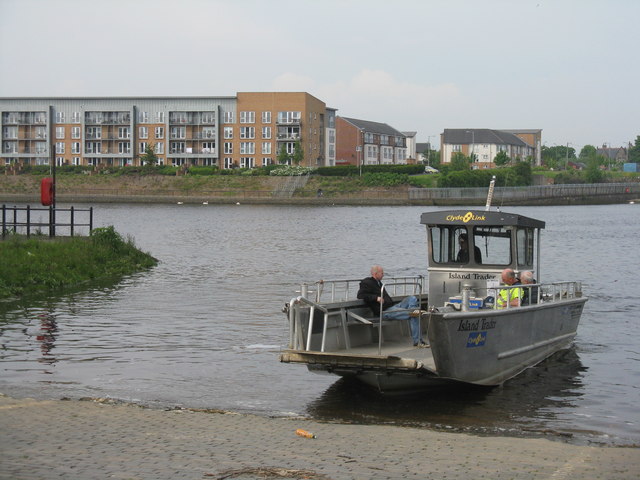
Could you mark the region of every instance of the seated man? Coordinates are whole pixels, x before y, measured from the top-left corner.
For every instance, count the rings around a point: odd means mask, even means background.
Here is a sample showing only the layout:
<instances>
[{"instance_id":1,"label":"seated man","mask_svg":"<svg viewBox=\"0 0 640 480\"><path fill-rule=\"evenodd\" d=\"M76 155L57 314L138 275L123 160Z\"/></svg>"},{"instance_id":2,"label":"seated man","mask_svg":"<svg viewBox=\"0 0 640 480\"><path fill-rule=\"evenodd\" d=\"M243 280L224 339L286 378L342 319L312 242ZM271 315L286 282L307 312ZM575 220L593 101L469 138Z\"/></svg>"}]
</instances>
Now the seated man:
<instances>
[{"instance_id":1,"label":"seated man","mask_svg":"<svg viewBox=\"0 0 640 480\"><path fill-rule=\"evenodd\" d=\"M507 304L511 307L517 307L521 305L521 301L523 294L523 289L519 287L515 288L509 289L500 289L496 301L496 309L502 309L507 308ZM509 268L503 270L501 276L503 285L507 286L511 286L519 283L514 271Z\"/></svg>"},{"instance_id":2,"label":"seated man","mask_svg":"<svg viewBox=\"0 0 640 480\"><path fill-rule=\"evenodd\" d=\"M456 262L463 263L467 263L469 260L469 247L468 236L465 232L459 235L459 243L460 249L457 255ZM474 246L474 259L477 264L482 264L482 259L481 250L476 246Z\"/></svg>"},{"instance_id":3,"label":"seated man","mask_svg":"<svg viewBox=\"0 0 640 480\"><path fill-rule=\"evenodd\" d=\"M364 278L360 283L360 287L357 294L357 298L363 300L367 304L374 314L379 317L381 307L383 312L383 319L388 320L401 320L410 319L410 324L411 334L414 346L423 347L427 346L422 338L420 324L420 317L423 312L418 308L420 307L418 299L414 296L408 296L395 306L386 289L382 295L382 279L384 275L383 267L375 264L371 269L371 277Z\"/></svg>"},{"instance_id":4,"label":"seated man","mask_svg":"<svg viewBox=\"0 0 640 480\"><path fill-rule=\"evenodd\" d=\"M523 305L538 304L538 295L539 297L538 287L526 287L522 289L524 291L521 304ZM523 285L529 285L536 284L537 282L533 275L532 271L524 271L521 275L521 280Z\"/></svg>"}]
</instances>

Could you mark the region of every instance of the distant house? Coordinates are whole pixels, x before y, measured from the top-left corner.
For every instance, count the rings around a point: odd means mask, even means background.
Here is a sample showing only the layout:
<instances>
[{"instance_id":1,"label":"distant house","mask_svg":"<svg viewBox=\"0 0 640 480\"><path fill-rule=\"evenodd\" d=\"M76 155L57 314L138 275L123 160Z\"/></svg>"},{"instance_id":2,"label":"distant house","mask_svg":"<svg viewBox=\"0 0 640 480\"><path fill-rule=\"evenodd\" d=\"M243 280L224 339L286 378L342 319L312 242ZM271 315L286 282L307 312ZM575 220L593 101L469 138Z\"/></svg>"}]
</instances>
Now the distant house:
<instances>
[{"instance_id":1,"label":"distant house","mask_svg":"<svg viewBox=\"0 0 640 480\"><path fill-rule=\"evenodd\" d=\"M406 136L401 132L386 124L338 116L336 120L336 165L346 165L407 164L407 157Z\"/></svg>"},{"instance_id":2,"label":"distant house","mask_svg":"<svg viewBox=\"0 0 640 480\"><path fill-rule=\"evenodd\" d=\"M413 131L405 131L401 132L405 137L406 139L406 163L413 164L417 163L417 147L416 140L417 132Z\"/></svg>"},{"instance_id":3,"label":"distant house","mask_svg":"<svg viewBox=\"0 0 640 480\"><path fill-rule=\"evenodd\" d=\"M582 162L572 161L568 161L568 168L570 168L576 170L583 170L586 168L586 164Z\"/></svg>"},{"instance_id":4,"label":"distant house","mask_svg":"<svg viewBox=\"0 0 640 480\"><path fill-rule=\"evenodd\" d=\"M416 143L416 150L417 154L416 158L418 163L423 163L428 164L429 160L430 160L425 154L425 152L429 151L432 149L431 145L428 141L427 143Z\"/></svg>"},{"instance_id":5,"label":"distant house","mask_svg":"<svg viewBox=\"0 0 640 480\"><path fill-rule=\"evenodd\" d=\"M624 163L628 161L628 150L623 147L607 147L604 144L602 148L597 148L597 155L603 156L608 160L613 162L617 162Z\"/></svg>"},{"instance_id":6,"label":"distant house","mask_svg":"<svg viewBox=\"0 0 640 480\"><path fill-rule=\"evenodd\" d=\"M511 160L533 158L537 165L540 152L541 130L514 130L510 131L485 129L445 129L441 136L441 164L450 163L454 153L461 153L467 156L475 155L474 169L484 169L496 167L493 161L499 152L504 151ZM531 136L533 143L529 143L520 137Z\"/></svg>"}]
</instances>

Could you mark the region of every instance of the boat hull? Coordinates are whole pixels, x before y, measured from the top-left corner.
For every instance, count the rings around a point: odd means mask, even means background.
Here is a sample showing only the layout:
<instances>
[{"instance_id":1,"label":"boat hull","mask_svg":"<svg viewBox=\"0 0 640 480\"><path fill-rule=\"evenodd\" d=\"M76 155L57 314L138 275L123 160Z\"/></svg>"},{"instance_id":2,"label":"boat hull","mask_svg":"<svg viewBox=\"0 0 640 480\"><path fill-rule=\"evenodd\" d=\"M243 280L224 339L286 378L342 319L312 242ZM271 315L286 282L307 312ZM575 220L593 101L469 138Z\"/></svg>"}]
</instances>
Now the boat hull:
<instances>
[{"instance_id":1,"label":"boat hull","mask_svg":"<svg viewBox=\"0 0 640 480\"><path fill-rule=\"evenodd\" d=\"M556 352L569 346L574 339L586 298L575 298L559 302L499 310L484 310L433 314L430 320L428 333L438 376L479 385L498 385L527 368L535 365Z\"/></svg>"}]
</instances>

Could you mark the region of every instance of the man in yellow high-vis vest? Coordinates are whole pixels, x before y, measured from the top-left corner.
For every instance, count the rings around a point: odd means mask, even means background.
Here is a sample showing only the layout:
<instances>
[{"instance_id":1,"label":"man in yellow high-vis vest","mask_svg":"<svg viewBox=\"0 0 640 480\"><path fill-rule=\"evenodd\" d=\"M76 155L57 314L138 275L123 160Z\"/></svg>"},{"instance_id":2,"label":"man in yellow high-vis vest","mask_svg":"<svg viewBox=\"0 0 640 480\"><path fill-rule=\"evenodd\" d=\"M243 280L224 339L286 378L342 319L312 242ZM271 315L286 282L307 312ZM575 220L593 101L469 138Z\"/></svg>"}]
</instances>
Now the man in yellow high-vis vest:
<instances>
[{"instance_id":1,"label":"man in yellow high-vis vest","mask_svg":"<svg viewBox=\"0 0 640 480\"><path fill-rule=\"evenodd\" d=\"M523 296L523 288L513 288L511 289L500 289L496 303L496 308L501 309L507 308L507 303L511 307L517 307L521 305L521 300ZM519 283L514 271L509 268L502 271L501 277L504 285L509 286Z\"/></svg>"}]
</instances>

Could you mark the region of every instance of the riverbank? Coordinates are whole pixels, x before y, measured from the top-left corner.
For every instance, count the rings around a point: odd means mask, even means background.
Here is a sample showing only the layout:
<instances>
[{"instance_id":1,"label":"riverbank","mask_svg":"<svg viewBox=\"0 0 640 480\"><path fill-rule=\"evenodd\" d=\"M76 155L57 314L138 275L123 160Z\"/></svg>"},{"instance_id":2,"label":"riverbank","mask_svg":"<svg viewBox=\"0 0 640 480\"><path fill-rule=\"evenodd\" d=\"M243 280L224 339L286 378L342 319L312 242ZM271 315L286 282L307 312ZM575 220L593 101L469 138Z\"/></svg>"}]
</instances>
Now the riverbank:
<instances>
[{"instance_id":1,"label":"riverbank","mask_svg":"<svg viewBox=\"0 0 640 480\"><path fill-rule=\"evenodd\" d=\"M635 479L640 468L640 450L636 448L618 448L569 445L558 441L504 437L483 437L395 426L324 423L302 418L269 418L229 412L173 409L159 410L128 404L115 404L100 400L48 400L16 399L0 395L0 479L41 479L59 478L85 480L89 478L149 479L270 479L283 478L327 480L427 478L440 479L562 479L569 478L623 480ZM298 428L313 432L318 438L310 439L295 435Z\"/></svg>"},{"instance_id":2,"label":"riverbank","mask_svg":"<svg viewBox=\"0 0 640 480\"><path fill-rule=\"evenodd\" d=\"M97 175L60 175L56 181L57 202L71 204L91 203L230 204L337 205L392 205L485 206L488 188L417 188L406 185L387 187L365 187L358 177L281 177L226 175L202 176L195 175L179 176L145 175ZM579 205L627 203L640 197L640 183L630 183L579 185L545 185L526 187L497 187L493 199L494 205ZM40 175L6 175L0 177L0 203L40 203Z\"/></svg>"},{"instance_id":3,"label":"riverbank","mask_svg":"<svg viewBox=\"0 0 640 480\"><path fill-rule=\"evenodd\" d=\"M126 275L152 268L159 261L147 253L136 248L132 239L125 240L112 226L93 230L92 236L59 237L52 239L48 236L32 234L29 238L22 235L7 235L0 244L0 265L2 265L2 278L0 278L0 299L58 291L99 279L111 278L114 282Z\"/></svg>"}]
</instances>

